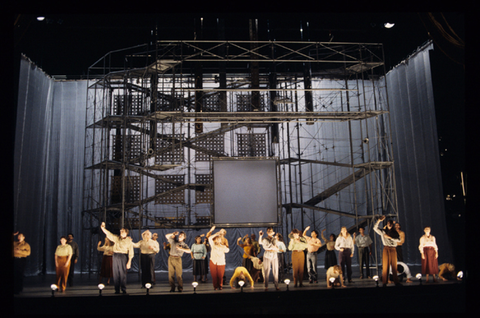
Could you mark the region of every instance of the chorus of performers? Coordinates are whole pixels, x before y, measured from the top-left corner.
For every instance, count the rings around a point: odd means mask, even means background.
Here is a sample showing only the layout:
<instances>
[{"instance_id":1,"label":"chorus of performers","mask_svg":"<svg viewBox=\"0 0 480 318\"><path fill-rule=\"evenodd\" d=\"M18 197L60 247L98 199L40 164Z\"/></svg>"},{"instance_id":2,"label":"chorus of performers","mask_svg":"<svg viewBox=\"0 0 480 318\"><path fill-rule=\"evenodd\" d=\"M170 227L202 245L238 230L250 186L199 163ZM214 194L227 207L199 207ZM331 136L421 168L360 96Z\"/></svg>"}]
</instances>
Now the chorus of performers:
<instances>
[{"instance_id":1,"label":"chorus of performers","mask_svg":"<svg viewBox=\"0 0 480 318\"><path fill-rule=\"evenodd\" d=\"M255 284L262 283L264 290L269 290L269 282L273 282L274 290L281 290L280 285L288 277L293 277L293 288L301 288L305 279L311 284L317 284L319 280L317 261L319 251L325 250L325 280L328 288L337 287L344 288L353 283L352 276L352 258L357 255L361 279L372 278L370 270L370 258L372 254L372 237L361 227L351 235L343 226L337 236L332 232L327 238L324 234L327 229L310 231L310 225L302 231L294 229L287 235L288 242L284 241L283 234L275 232L272 226L258 232L258 241L255 232L238 238L233 248L229 246L225 229L216 230L214 225L208 232L196 236L189 247L186 242L187 236L185 232L174 231L165 235L163 248L168 251L168 281L171 292L183 292L183 268L182 259L188 254L192 260L192 273L194 281L207 284L210 273L213 290L221 290L229 284L232 289L248 284L253 289ZM100 228L105 235L104 243L98 242L97 250L103 253L98 282L110 284L112 280L116 294L127 294L127 272L130 268L135 248L140 249L141 288L152 288L155 283L155 257L160 251L157 233L151 233L148 229L141 233L142 239L134 243L127 228L121 228L118 235L110 232L102 221ZM398 269L407 277L406 283L412 283L410 270L404 262L402 248L406 238L400 224L381 216L374 223L373 230L380 238L383 245L381 281L384 287L390 284L400 285ZM431 232L431 228L427 226L419 240L418 248L421 255L421 271L427 283L432 276L433 281L453 279L462 279L457 277L454 265L449 263L438 264L438 248L435 237ZM59 291L64 292L68 286L73 286L73 269L79 258L79 246L73 239L73 233L61 237L54 253L56 272L56 284ZM18 294L23 290L26 259L31 253L30 245L26 242L24 233L15 232L13 236L14 280L14 293ZM225 274L226 253L240 252L242 261L236 265L232 276L228 281ZM287 252L290 252L291 263L287 263ZM292 274L288 274L291 264Z\"/></svg>"}]
</instances>

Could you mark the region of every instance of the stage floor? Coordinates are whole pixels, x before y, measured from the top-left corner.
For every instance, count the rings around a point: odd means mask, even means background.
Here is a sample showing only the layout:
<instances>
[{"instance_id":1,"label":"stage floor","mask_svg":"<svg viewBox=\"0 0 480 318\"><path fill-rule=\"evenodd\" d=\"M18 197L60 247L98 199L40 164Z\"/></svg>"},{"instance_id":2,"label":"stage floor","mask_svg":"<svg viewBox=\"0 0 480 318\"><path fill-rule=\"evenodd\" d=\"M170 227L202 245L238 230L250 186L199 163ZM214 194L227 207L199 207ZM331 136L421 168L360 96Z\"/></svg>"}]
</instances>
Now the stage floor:
<instances>
[{"instance_id":1,"label":"stage floor","mask_svg":"<svg viewBox=\"0 0 480 318\"><path fill-rule=\"evenodd\" d=\"M166 272L156 272L157 284L148 291L141 287L139 273L129 273L127 279L127 295L114 294L113 280L105 287L99 298L98 277L94 274L75 274L74 286L66 288L66 292L55 292L53 297L50 286L55 280L55 275L26 276L23 292L14 297L15 314L48 313L58 313L61 308L83 314L106 313L158 313L161 305L161 312L173 314L188 313L207 313L220 314L219 308L231 308L228 312L237 314L252 313L342 313L397 312L462 312L466 311L465 282L450 281L446 282L426 283L423 277L421 285L415 278L412 283L406 283L404 278L401 287L396 287L392 284L384 288L379 281L379 288L373 279L360 279L358 269L353 267L353 283L347 283L345 288L327 288L325 280L325 271L319 268L319 282L310 284L306 279L303 283L304 287L294 288L292 282L288 289L285 283L280 284L280 291L276 291L271 277L268 292L262 283L256 283L254 288L232 289L228 283L234 271L226 270L227 283L222 290L214 290L209 274L207 283L199 283L195 291L192 286L193 278L191 271L183 271L184 285L183 292L171 292ZM414 277L419 269L411 268ZM434 302L428 303L429 298Z\"/></svg>"}]
</instances>

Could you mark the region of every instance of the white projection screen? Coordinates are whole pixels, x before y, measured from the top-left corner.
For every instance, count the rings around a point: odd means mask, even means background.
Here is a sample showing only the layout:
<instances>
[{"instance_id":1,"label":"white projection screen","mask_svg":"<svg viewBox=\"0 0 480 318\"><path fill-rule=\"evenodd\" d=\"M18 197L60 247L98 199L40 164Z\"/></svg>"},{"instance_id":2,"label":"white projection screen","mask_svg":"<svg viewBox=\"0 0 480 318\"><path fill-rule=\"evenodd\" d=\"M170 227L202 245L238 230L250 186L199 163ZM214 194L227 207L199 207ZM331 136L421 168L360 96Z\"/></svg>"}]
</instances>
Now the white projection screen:
<instances>
[{"instance_id":1,"label":"white projection screen","mask_svg":"<svg viewBox=\"0 0 480 318\"><path fill-rule=\"evenodd\" d=\"M221 159L213 161L214 195L214 203L213 224L227 227L250 227L270 225L272 226L279 225L280 220L279 211L279 199L277 180L277 161L274 159L247 159L243 160L233 159Z\"/></svg>"}]
</instances>

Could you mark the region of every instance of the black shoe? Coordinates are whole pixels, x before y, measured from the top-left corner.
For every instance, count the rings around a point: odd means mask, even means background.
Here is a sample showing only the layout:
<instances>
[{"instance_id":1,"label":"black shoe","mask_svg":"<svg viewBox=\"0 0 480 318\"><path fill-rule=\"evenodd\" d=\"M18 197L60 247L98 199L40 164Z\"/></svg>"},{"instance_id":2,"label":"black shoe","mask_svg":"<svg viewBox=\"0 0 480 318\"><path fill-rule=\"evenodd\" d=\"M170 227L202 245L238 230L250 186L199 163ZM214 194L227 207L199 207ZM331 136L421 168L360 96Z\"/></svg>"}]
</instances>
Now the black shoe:
<instances>
[{"instance_id":1,"label":"black shoe","mask_svg":"<svg viewBox=\"0 0 480 318\"><path fill-rule=\"evenodd\" d=\"M120 294L120 291L115 291L115 294Z\"/></svg>"},{"instance_id":2,"label":"black shoe","mask_svg":"<svg viewBox=\"0 0 480 318\"><path fill-rule=\"evenodd\" d=\"M314 282L311 280L309 280L309 284L312 284Z\"/></svg>"},{"instance_id":3,"label":"black shoe","mask_svg":"<svg viewBox=\"0 0 480 318\"><path fill-rule=\"evenodd\" d=\"M175 289L170 289L170 292L175 292Z\"/></svg>"}]
</instances>

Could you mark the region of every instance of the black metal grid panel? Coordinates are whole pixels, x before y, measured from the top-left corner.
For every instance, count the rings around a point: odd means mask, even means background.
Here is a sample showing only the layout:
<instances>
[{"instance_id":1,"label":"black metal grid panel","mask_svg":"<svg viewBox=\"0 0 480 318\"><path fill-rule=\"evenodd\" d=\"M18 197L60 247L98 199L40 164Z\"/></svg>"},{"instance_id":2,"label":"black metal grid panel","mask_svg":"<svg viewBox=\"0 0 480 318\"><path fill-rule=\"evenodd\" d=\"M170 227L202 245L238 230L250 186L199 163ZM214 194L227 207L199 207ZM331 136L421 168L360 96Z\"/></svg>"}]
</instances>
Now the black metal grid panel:
<instances>
[{"instance_id":1,"label":"black metal grid panel","mask_svg":"<svg viewBox=\"0 0 480 318\"><path fill-rule=\"evenodd\" d=\"M213 201L213 191L212 187L206 187L203 192L201 191L195 191L195 201L197 204L202 203L212 203ZM212 174L196 174L195 177L195 183L198 184L212 185Z\"/></svg>"},{"instance_id":2,"label":"black metal grid panel","mask_svg":"<svg viewBox=\"0 0 480 318\"><path fill-rule=\"evenodd\" d=\"M180 190L178 191L173 191L167 195L161 196L155 199L155 204L185 204L185 197L184 190ZM173 190L179 186L172 183L168 183L158 179L155 179L155 194L157 195L168 191ZM185 176L183 175L162 175L162 177L178 183L184 184L184 180Z\"/></svg>"},{"instance_id":3,"label":"black metal grid panel","mask_svg":"<svg viewBox=\"0 0 480 318\"><path fill-rule=\"evenodd\" d=\"M252 95L250 94L237 94L236 97L237 111L240 112L249 112L254 111L252 101ZM259 111L268 111L265 106L265 101L264 94L260 94L260 100Z\"/></svg>"},{"instance_id":4,"label":"black metal grid panel","mask_svg":"<svg viewBox=\"0 0 480 318\"><path fill-rule=\"evenodd\" d=\"M266 156L267 151L266 150L266 133L246 133L244 134L240 133L237 134L238 156L245 157L249 157Z\"/></svg>"},{"instance_id":5,"label":"black metal grid panel","mask_svg":"<svg viewBox=\"0 0 480 318\"><path fill-rule=\"evenodd\" d=\"M215 94L211 95L205 95L203 98L203 107L204 111L212 112L221 111L220 107L220 103L219 94Z\"/></svg>"},{"instance_id":6,"label":"black metal grid panel","mask_svg":"<svg viewBox=\"0 0 480 318\"><path fill-rule=\"evenodd\" d=\"M172 151L172 135L175 139L175 143L179 143L179 141L183 139L184 134L176 134L174 135L170 134L166 134L164 138L158 138L156 148L160 153L155 156L155 160L158 165L165 162L170 163L181 163L185 161L184 154L184 147L175 147ZM160 151L164 149L167 151Z\"/></svg>"},{"instance_id":7,"label":"black metal grid panel","mask_svg":"<svg viewBox=\"0 0 480 318\"><path fill-rule=\"evenodd\" d=\"M140 200L140 176L127 176L125 182L125 202L132 203ZM122 176L112 176L112 180L111 203L117 203L121 202L122 194Z\"/></svg>"},{"instance_id":8,"label":"black metal grid panel","mask_svg":"<svg viewBox=\"0 0 480 318\"><path fill-rule=\"evenodd\" d=\"M200 140L196 142L196 146L198 146L206 149L210 151L214 151L218 153L224 153L224 134L219 134L203 140ZM195 160L198 161L209 161L211 157L211 155L204 153L199 150L196 150L195 155Z\"/></svg>"},{"instance_id":9,"label":"black metal grid panel","mask_svg":"<svg viewBox=\"0 0 480 318\"><path fill-rule=\"evenodd\" d=\"M141 135L128 135L124 137L126 141L125 158L126 160L130 160L139 157L141 152ZM123 147L123 135L113 135L114 143L112 154L112 159L118 161L122 161Z\"/></svg>"}]
</instances>

